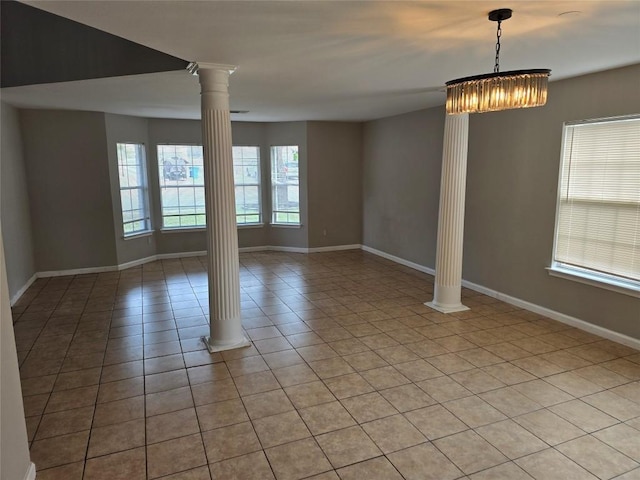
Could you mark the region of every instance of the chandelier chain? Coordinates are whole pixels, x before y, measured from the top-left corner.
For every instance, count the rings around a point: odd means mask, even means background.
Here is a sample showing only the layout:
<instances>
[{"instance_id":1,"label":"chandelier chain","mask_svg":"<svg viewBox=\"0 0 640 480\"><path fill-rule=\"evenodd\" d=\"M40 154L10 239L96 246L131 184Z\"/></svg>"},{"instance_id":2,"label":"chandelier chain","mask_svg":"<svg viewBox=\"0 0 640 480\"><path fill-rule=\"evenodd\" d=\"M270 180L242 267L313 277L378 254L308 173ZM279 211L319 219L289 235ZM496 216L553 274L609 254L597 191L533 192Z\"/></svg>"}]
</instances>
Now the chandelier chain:
<instances>
[{"instance_id":1,"label":"chandelier chain","mask_svg":"<svg viewBox=\"0 0 640 480\"><path fill-rule=\"evenodd\" d=\"M498 20L497 32L496 36L497 40L496 45L496 53L495 58L494 73L499 73L499 61L500 51L501 47L500 40L502 33L501 25L502 21L503 20Z\"/></svg>"}]
</instances>

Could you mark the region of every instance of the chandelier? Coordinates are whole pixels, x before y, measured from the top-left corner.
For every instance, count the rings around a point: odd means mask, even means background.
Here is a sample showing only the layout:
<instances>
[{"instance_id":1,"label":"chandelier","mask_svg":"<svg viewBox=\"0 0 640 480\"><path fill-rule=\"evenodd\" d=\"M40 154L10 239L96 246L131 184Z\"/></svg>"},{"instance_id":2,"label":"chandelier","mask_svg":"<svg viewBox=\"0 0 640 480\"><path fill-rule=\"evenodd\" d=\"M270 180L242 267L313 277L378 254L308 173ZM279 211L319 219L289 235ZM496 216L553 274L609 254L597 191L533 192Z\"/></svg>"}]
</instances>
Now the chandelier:
<instances>
[{"instance_id":1,"label":"chandelier","mask_svg":"<svg viewBox=\"0 0 640 480\"><path fill-rule=\"evenodd\" d=\"M535 69L500 72L499 59L501 45L500 40L502 32L501 22L512 17L512 9L500 9L489 12L488 19L497 23L497 39L494 72L485 74L461 78L446 82L447 89L446 112L449 114L476 113L542 106L546 103L548 79L551 69Z\"/></svg>"}]
</instances>

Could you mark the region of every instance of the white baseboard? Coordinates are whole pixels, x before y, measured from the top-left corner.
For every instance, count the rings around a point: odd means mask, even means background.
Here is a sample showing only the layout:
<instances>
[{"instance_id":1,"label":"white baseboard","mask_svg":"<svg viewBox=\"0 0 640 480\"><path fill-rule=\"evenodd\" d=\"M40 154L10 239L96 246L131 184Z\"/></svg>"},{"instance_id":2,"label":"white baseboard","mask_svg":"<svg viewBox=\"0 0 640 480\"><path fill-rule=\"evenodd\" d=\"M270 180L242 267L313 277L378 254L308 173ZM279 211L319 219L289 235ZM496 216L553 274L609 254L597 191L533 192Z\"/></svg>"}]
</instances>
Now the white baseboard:
<instances>
[{"instance_id":1,"label":"white baseboard","mask_svg":"<svg viewBox=\"0 0 640 480\"><path fill-rule=\"evenodd\" d=\"M515 306L547 317L562 323L630 347L636 349L640 350L640 340L629 336L588 322L547 308L491 289L462 279L462 286L505 302ZM435 275L435 270L370 247L363 245L362 250L428 274Z\"/></svg>"},{"instance_id":2,"label":"white baseboard","mask_svg":"<svg viewBox=\"0 0 640 480\"><path fill-rule=\"evenodd\" d=\"M301 253L305 254L310 253L317 253L348 250L360 249L363 247L359 244L350 244L348 245L343 245L320 247L312 247L308 248L302 247L272 246L264 246L244 247L239 249L240 253L246 253L266 251L271 251L291 253Z\"/></svg>"},{"instance_id":3,"label":"white baseboard","mask_svg":"<svg viewBox=\"0 0 640 480\"><path fill-rule=\"evenodd\" d=\"M25 474L24 480L35 480L36 478L36 468L34 463L30 461L30 465L28 470Z\"/></svg>"},{"instance_id":4,"label":"white baseboard","mask_svg":"<svg viewBox=\"0 0 640 480\"><path fill-rule=\"evenodd\" d=\"M392 261L394 262L434 276L435 276L435 270L429 267L424 266L410 261L367 246L363 244L362 250Z\"/></svg>"},{"instance_id":5,"label":"white baseboard","mask_svg":"<svg viewBox=\"0 0 640 480\"><path fill-rule=\"evenodd\" d=\"M19 299L34 282L38 277L36 272L27 281L10 299L10 306L11 304L12 308Z\"/></svg>"}]
</instances>

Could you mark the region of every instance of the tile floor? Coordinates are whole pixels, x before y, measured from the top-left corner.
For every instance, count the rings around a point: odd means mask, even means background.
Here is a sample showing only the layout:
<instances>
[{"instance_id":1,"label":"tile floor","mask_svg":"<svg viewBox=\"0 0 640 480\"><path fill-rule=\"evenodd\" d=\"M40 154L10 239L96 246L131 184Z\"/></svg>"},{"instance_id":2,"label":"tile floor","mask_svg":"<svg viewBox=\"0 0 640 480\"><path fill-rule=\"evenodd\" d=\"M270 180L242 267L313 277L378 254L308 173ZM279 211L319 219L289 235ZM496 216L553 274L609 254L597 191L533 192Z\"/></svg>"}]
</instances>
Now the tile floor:
<instances>
[{"instance_id":1,"label":"tile floor","mask_svg":"<svg viewBox=\"0 0 640 480\"><path fill-rule=\"evenodd\" d=\"M38 468L38 480L237 479L460 479L640 479L640 352L470 291L463 292L470 311L443 316L422 304L431 298L433 278L359 251L318 254L253 253L241 255L242 320L254 346L209 356L199 338L207 332L207 280L203 258L160 261L122 272L39 279L13 308L32 458Z\"/></svg>"}]
</instances>

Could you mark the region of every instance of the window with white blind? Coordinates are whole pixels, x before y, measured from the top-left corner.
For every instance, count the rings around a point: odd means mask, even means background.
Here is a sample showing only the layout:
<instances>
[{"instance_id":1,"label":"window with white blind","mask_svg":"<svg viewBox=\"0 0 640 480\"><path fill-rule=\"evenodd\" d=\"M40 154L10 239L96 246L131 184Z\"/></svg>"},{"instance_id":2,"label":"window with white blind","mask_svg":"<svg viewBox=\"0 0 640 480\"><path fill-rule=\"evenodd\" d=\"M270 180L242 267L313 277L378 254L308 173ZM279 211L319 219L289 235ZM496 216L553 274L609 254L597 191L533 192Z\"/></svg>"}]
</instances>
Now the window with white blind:
<instances>
[{"instance_id":1,"label":"window with white blind","mask_svg":"<svg viewBox=\"0 0 640 480\"><path fill-rule=\"evenodd\" d=\"M260 149L258 146L233 146L232 150L235 187L236 218L239 225L261 224L261 194L260 157L259 153Z\"/></svg>"},{"instance_id":2,"label":"window with white blind","mask_svg":"<svg viewBox=\"0 0 640 480\"><path fill-rule=\"evenodd\" d=\"M272 224L277 225L300 225L299 184L299 152L298 146L271 146L271 192Z\"/></svg>"},{"instance_id":3,"label":"window with white blind","mask_svg":"<svg viewBox=\"0 0 640 480\"><path fill-rule=\"evenodd\" d=\"M145 164L144 145L133 143L117 143L117 153L123 232L125 237L136 235L146 232L150 229L150 217L147 190L147 178Z\"/></svg>"},{"instance_id":4,"label":"window with white blind","mask_svg":"<svg viewBox=\"0 0 640 480\"><path fill-rule=\"evenodd\" d=\"M553 261L551 273L578 277L584 280L635 295L640 292L640 116L630 116L565 124L559 182Z\"/></svg>"}]
</instances>

